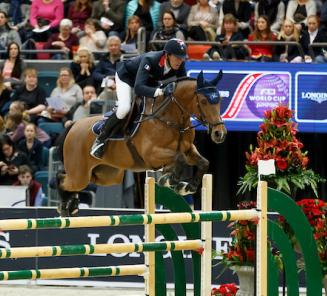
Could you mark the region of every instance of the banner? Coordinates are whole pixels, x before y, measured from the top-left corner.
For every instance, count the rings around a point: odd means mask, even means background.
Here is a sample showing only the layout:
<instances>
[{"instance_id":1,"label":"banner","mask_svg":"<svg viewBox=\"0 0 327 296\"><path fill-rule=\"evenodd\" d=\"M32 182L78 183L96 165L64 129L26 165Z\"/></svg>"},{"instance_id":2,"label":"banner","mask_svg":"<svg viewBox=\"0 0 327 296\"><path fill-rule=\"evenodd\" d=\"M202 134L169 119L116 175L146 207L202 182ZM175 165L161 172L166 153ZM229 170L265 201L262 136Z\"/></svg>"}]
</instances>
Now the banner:
<instances>
[{"instance_id":1,"label":"banner","mask_svg":"<svg viewBox=\"0 0 327 296\"><path fill-rule=\"evenodd\" d=\"M299 131L306 132L327 132L327 111L327 66L322 64L299 64L277 63L233 62L199 62L191 61L187 63L188 76L196 77L202 69L205 75L205 79L210 80L214 78L221 69L224 74L222 80L218 83L217 87L222 98L221 107L221 114L226 126L228 130L237 131L258 131L263 119L264 112L281 104L290 107L294 112L294 119L299 125Z\"/></svg>"}]
</instances>

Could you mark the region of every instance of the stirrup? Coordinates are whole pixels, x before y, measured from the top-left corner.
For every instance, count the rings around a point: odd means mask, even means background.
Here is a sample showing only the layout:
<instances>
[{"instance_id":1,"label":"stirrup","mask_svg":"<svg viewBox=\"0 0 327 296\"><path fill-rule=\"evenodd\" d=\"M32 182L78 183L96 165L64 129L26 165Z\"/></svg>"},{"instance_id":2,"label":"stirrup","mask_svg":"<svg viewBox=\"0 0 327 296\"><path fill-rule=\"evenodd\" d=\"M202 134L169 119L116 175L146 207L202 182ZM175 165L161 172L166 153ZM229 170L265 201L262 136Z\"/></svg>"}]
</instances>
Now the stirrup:
<instances>
[{"instance_id":1,"label":"stirrup","mask_svg":"<svg viewBox=\"0 0 327 296\"><path fill-rule=\"evenodd\" d=\"M97 159L101 160L103 156L104 152L105 144L106 143L95 141L91 149L90 155Z\"/></svg>"}]
</instances>

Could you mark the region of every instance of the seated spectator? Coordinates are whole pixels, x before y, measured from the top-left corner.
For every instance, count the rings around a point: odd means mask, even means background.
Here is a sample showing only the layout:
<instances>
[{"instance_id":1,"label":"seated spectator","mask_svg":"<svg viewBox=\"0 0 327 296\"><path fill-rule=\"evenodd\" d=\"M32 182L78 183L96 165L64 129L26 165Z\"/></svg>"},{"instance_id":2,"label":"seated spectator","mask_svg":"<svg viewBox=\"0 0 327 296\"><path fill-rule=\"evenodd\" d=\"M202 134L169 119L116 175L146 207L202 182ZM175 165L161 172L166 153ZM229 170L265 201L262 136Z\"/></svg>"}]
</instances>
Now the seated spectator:
<instances>
[{"instance_id":1,"label":"seated spectator","mask_svg":"<svg viewBox=\"0 0 327 296\"><path fill-rule=\"evenodd\" d=\"M66 67L62 67L59 72L59 76L57 80L57 86L51 93L50 97L61 101L62 105L63 105L61 109L55 109L49 104L46 110L40 114L48 119L44 121L61 121L63 117L74 104L82 101L82 90L79 85L76 84L71 70Z\"/></svg>"},{"instance_id":2,"label":"seated spectator","mask_svg":"<svg viewBox=\"0 0 327 296\"><path fill-rule=\"evenodd\" d=\"M33 179L32 171L30 167L27 165L20 165L18 169L18 180L12 185L18 185L27 186L29 191L29 202L28 206L41 206L42 204L43 191L42 190L42 185Z\"/></svg>"},{"instance_id":3,"label":"seated spectator","mask_svg":"<svg viewBox=\"0 0 327 296\"><path fill-rule=\"evenodd\" d=\"M16 150L14 144L11 140L9 136L3 135L0 140L0 185L10 185L14 184L17 180L19 170L17 169L21 165L29 165L28 159L24 153Z\"/></svg>"},{"instance_id":4,"label":"seated spectator","mask_svg":"<svg viewBox=\"0 0 327 296\"><path fill-rule=\"evenodd\" d=\"M276 49L276 53L278 57L279 55L279 61L282 62L298 63L302 62L302 58L298 48L296 45L287 45L285 46L278 46ZM294 23L290 20L285 20L282 26L282 28L278 36L278 40L281 41L292 41L299 42L300 36L300 34L297 28Z\"/></svg>"},{"instance_id":5,"label":"seated spectator","mask_svg":"<svg viewBox=\"0 0 327 296\"><path fill-rule=\"evenodd\" d=\"M0 11L0 50L4 50L7 49L8 44L14 42L20 46L21 46L21 39L19 35L16 30L10 28L10 27L8 23L8 18L7 14L3 11Z\"/></svg>"},{"instance_id":6,"label":"seated spectator","mask_svg":"<svg viewBox=\"0 0 327 296\"><path fill-rule=\"evenodd\" d=\"M258 19L253 33L249 35L248 40L251 41L276 41L276 37L274 33L270 29L269 19L265 16L260 16ZM257 44L255 45L250 45L246 46L250 54L250 58L255 61L260 61L264 62L273 60L274 50L274 45L263 45Z\"/></svg>"},{"instance_id":7,"label":"seated spectator","mask_svg":"<svg viewBox=\"0 0 327 296\"><path fill-rule=\"evenodd\" d=\"M0 72L0 114L1 116L5 116L9 109L9 107L11 100L11 92L4 84L4 80L2 75Z\"/></svg>"},{"instance_id":8,"label":"seated spectator","mask_svg":"<svg viewBox=\"0 0 327 296\"><path fill-rule=\"evenodd\" d=\"M252 8L251 3L247 0L243 1L237 0L225 0L222 5L220 10L219 15L218 34L220 34L222 26L222 23L224 15L229 13L233 15L238 21L238 28L243 35L243 37L247 39L251 31L250 23L252 12Z\"/></svg>"},{"instance_id":9,"label":"seated spectator","mask_svg":"<svg viewBox=\"0 0 327 296\"><path fill-rule=\"evenodd\" d=\"M170 11L167 11L163 13L161 21L161 29L155 31L153 35L152 40L163 40L167 41L173 38L177 38L182 40L186 39L185 38L183 34L179 29L177 26L176 21L174 14ZM165 44L152 44L152 48L155 50L163 50Z\"/></svg>"},{"instance_id":10,"label":"seated spectator","mask_svg":"<svg viewBox=\"0 0 327 296\"><path fill-rule=\"evenodd\" d=\"M97 22L93 19L88 19L85 24L85 31L84 29L85 34L86 35L81 38L80 39L80 46L83 47L87 48L89 51L93 52L100 51L104 51L104 49L107 38L104 32L98 28L97 29L98 26Z\"/></svg>"},{"instance_id":11,"label":"seated spectator","mask_svg":"<svg viewBox=\"0 0 327 296\"><path fill-rule=\"evenodd\" d=\"M36 128L35 124L31 123L27 123L25 126L24 133L24 138L20 140L17 146L18 150L25 153L30 164L30 167L33 173L37 172L36 171L44 169L43 167L42 156L43 145L37 138L36 132Z\"/></svg>"},{"instance_id":12,"label":"seated spectator","mask_svg":"<svg viewBox=\"0 0 327 296\"><path fill-rule=\"evenodd\" d=\"M24 137L24 133L25 127L29 122L30 124L30 119L29 115L25 111L25 103L18 101L13 101L10 105L9 111L6 117L5 116L5 121L4 125L7 133L10 137L13 142L17 143ZM51 140L49 135L44 131L38 127L36 127L36 137L44 146L49 148L51 144Z\"/></svg>"},{"instance_id":13,"label":"seated spectator","mask_svg":"<svg viewBox=\"0 0 327 296\"><path fill-rule=\"evenodd\" d=\"M137 50L137 43L138 31L141 26L141 21L139 17L135 15L129 16L127 28L125 36L122 36L123 43L121 45L122 50L127 53L135 53Z\"/></svg>"},{"instance_id":14,"label":"seated spectator","mask_svg":"<svg viewBox=\"0 0 327 296\"><path fill-rule=\"evenodd\" d=\"M281 0L259 0L259 1L255 3L255 19L254 17L255 22L256 22L259 16L262 15L266 15L268 18L271 25L271 31L275 33L277 33L280 31L285 15L286 10L284 2Z\"/></svg>"},{"instance_id":15,"label":"seated spectator","mask_svg":"<svg viewBox=\"0 0 327 296\"><path fill-rule=\"evenodd\" d=\"M327 62L327 53L326 55L327 48L317 47L312 47L312 52L310 54L309 45L313 43L323 43L327 42L327 37L324 31L319 29L319 21L317 16L313 15L308 17L308 29L303 31L300 39L300 43L303 49L305 56L305 62L310 62L314 61L318 63L323 63Z\"/></svg>"},{"instance_id":16,"label":"seated spectator","mask_svg":"<svg viewBox=\"0 0 327 296\"><path fill-rule=\"evenodd\" d=\"M200 41L204 41L208 40L210 41L214 41L216 36L216 32L218 25L218 20L219 22L218 15L216 9L210 6L207 0L198 0L198 3L192 6L190 13L188 17L187 22L189 29L189 36L194 40Z\"/></svg>"},{"instance_id":17,"label":"seated spectator","mask_svg":"<svg viewBox=\"0 0 327 296\"><path fill-rule=\"evenodd\" d=\"M292 20L300 31L306 27L307 26L308 16L314 15L318 14L317 13L316 3L315 0L290 0L287 5L286 15L286 19L288 19Z\"/></svg>"},{"instance_id":18,"label":"seated spectator","mask_svg":"<svg viewBox=\"0 0 327 296\"><path fill-rule=\"evenodd\" d=\"M88 49L80 47L74 60L70 65L75 81L82 89L85 85L93 84L93 80L92 75L93 72L95 67L94 63L94 59L92 54Z\"/></svg>"},{"instance_id":19,"label":"seated spectator","mask_svg":"<svg viewBox=\"0 0 327 296\"><path fill-rule=\"evenodd\" d=\"M14 29L17 31L25 26L29 21L30 10L31 2L30 0L14 0L10 1L9 15L11 15L12 27Z\"/></svg>"},{"instance_id":20,"label":"seated spectator","mask_svg":"<svg viewBox=\"0 0 327 296\"><path fill-rule=\"evenodd\" d=\"M149 40L152 32L157 29L159 21L160 5L160 3L155 0L132 0L127 3L125 19L126 19L125 26L127 29L127 22L128 18L132 15L136 15L140 18L142 22L142 26L145 27L147 35L147 40Z\"/></svg>"},{"instance_id":21,"label":"seated spectator","mask_svg":"<svg viewBox=\"0 0 327 296\"><path fill-rule=\"evenodd\" d=\"M102 58L96 66L94 71L92 75L95 83L96 88L99 92L100 87L103 87L110 83L110 87L115 90L116 86L114 80L113 80L116 72L116 68L117 64L120 60L122 52L120 47L121 43L120 38L116 36L111 36L108 38L107 45L108 53Z\"/></svg>"},{"instance_id":22,"label":"seated spectator","mask_svg":"<svg viewBox=\"0 0 327 296\"><path fill-rule=\"evenodd\" d=\"M123 32L124 28L124 18L126 2L125 0L117 0L113 1L107 0L99 0L93 3L92 17L91 17L100 21L102 30L106 32L110 37L112 34L116 35ZM105 18L111 22L105 21L101 22L101 18Z\"/></svg>"},{"instance_id":23,"label":"seated spectator","mask_svg":"<svg viewBox=\"0 0 327 296\"><path fill-rule=\"evenodd\" d=\"M188 28L187 23L187 19L190 12L191 7L188 4L184 3L184 0L168 0L170 1L163 2L161 3L160 8L160 14L159 19L163 19L162 18L163 13L167 11L171 11L174 13L176 22L179 28L183 33L186 38L187 36Z\"/></svg>"},{"instance_id":24,"label":"seated spectator","mask_svg":"<svg viewBox=\"0 0 327 296\"><path fill-rule=\"evenodd\" d=\"M86 85L83 89L83 101L77 103L73 106L70 109L65 115L63 119L64 124L65 128L67 128L75 121L89 116L89 111L90 103L92 100L96 100L96 91L93 85Z\"/></svg>"},{"instance_id":25,"label":"seated spectator","mask_svg":"<svg viewBox=\"0 0 327 296\"><path fill-rule=\"evenodd\" d=\"M56 49L65 51L66 54L57 53L52 55L52 58L57 59L63 59L72 58L73 56L72 51L73 53L73 47L78 45L79 41L76 35L71 32L72 26L72 21L68 19L63 19L60 23L59 29L59 33L52 34L48 41L44 44L44 49Z\"/></svg>"},{"instance_id":26,"label":"seated spectator","mask_svg":"<svg viewBox=\"0 0 327 296\"><path fill-rule=\"evenodd\" d=\"M12 42L8 45L7 50L7 56L3 63L0 67L6 88L10 89L11 90L18 87L22 85L23 81L22 80L23 72L25 68L25 64L23 60L20 56L20 49L19 44L15 43L16 42Z\"/></svg>"},{"instance_id":27,"label":"seated spectator","mask_svg":"<svg viewBox=\"0 0 327 296\"><path fill-rule=\"evenodd\" d=\"M222 33L216 37L216 41L221 43L222 47L217 46L213 46L208 52L204 54L204 59L208 59L221 60L222 58L227 59L232 59L236 58L238 60L244 60L248 55L247 49L243 46L234 45L232 46L228 44L231 41L243 41L244 39L243 35L237 30L237 21L235 17L231 14L227 14L224 16L223 23Z\"/></svg>"},{"instance_id":28,"label":"seated spectator","mask_svg":"<svg viewBox=\"0 0 327 296\"><path fill-rule=\"evenodd\" d=\"M33 28L34 35L33 35L36 41L46 41L53 31L54 32L58 31L59 23L64 17L64 8L63 4L61 0L33 0L31 7L30 16L30 23Z\"/></svg>"},{"instance_id":29,"label":"seated spectator","mask_svg":"<svg viewBox=\"0 0 327 296\"><path fill-rule=\"evenodd\" d=\"M85 23L87 19L91 17L92 9L92 1L90 0L75 0L74 2L69 5L69 7L67 17L69 19L72 21L72 33L75 34L79 33L84 30Z\"/></svg>"},{"instance_id":30,"label":"seated spectator","mask_svg":"<svg viewBox=\"0 0 327 296\"><path fill-rule=\"evenodd\" d=\"M31 68L26 68L24 72L24 85L18 88L13 92L12 99L14 101L20 101L26 103L26 111L30 117L32 122L36 123L37 116L39 116L42 111L46 109L46 93L44 89L38 85L37 69Z\"/></svg>"}]
</instances>

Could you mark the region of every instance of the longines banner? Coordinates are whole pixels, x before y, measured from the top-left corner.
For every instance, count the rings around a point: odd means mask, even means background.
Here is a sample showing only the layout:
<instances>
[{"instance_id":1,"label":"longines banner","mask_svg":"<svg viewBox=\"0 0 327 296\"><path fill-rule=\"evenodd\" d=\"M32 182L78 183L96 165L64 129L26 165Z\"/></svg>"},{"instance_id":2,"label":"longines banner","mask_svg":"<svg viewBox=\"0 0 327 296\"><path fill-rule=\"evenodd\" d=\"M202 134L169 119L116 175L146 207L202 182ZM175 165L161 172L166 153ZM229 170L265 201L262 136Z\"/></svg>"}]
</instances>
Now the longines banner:
<instances>
[{"instance_id":1,"label":"longines banner","mask_svg":"<svg viewBox=\"0 0 327 296\"><path fill-rule=\"evenodd\" d=\"M223 70L224 75L217 87L222 98L221 109L221 113L228 130L245 131L257 131L262 120L264 111L275 107L279 104L288 105L294 112L294 119L299 125L299 130L303 132L327 132L327 66L322 64L298 64L276 63L246 63L232 62L228 63L220 62L187 62L188 75L195 78L201 70L204 70L206 79L213 79L220 69Z\"/></svg>"}]
</instances>

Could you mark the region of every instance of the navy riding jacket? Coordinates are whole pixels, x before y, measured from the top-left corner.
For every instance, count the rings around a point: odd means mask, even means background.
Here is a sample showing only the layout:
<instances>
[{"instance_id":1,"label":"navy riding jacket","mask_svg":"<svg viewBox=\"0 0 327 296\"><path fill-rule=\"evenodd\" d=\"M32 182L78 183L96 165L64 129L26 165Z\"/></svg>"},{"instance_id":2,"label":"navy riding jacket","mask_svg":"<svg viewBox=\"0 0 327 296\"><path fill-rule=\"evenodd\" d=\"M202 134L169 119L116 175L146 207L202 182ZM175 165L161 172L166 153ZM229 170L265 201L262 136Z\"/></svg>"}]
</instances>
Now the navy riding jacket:
<instances>
[{"instance_id":1,"label":"navy riding jacket","mask_svg":"<svg viewBox=\"0 0 327 296\"><path fill-rule=\"evenodd\" d=\"M142 55L133 59L121 62L117 66L117 73L120 79L128 84L132 87L134 87L135 94L139 96L154 97L155 92L159 85L159 81L162 81L172 77L186 77L185 63L183 62L180 68L177 70L170 69L168 73L164 74L164 69L166 57L164 51L157 51L155 52L149 52Z\"/></svg>"}]
</instances>

